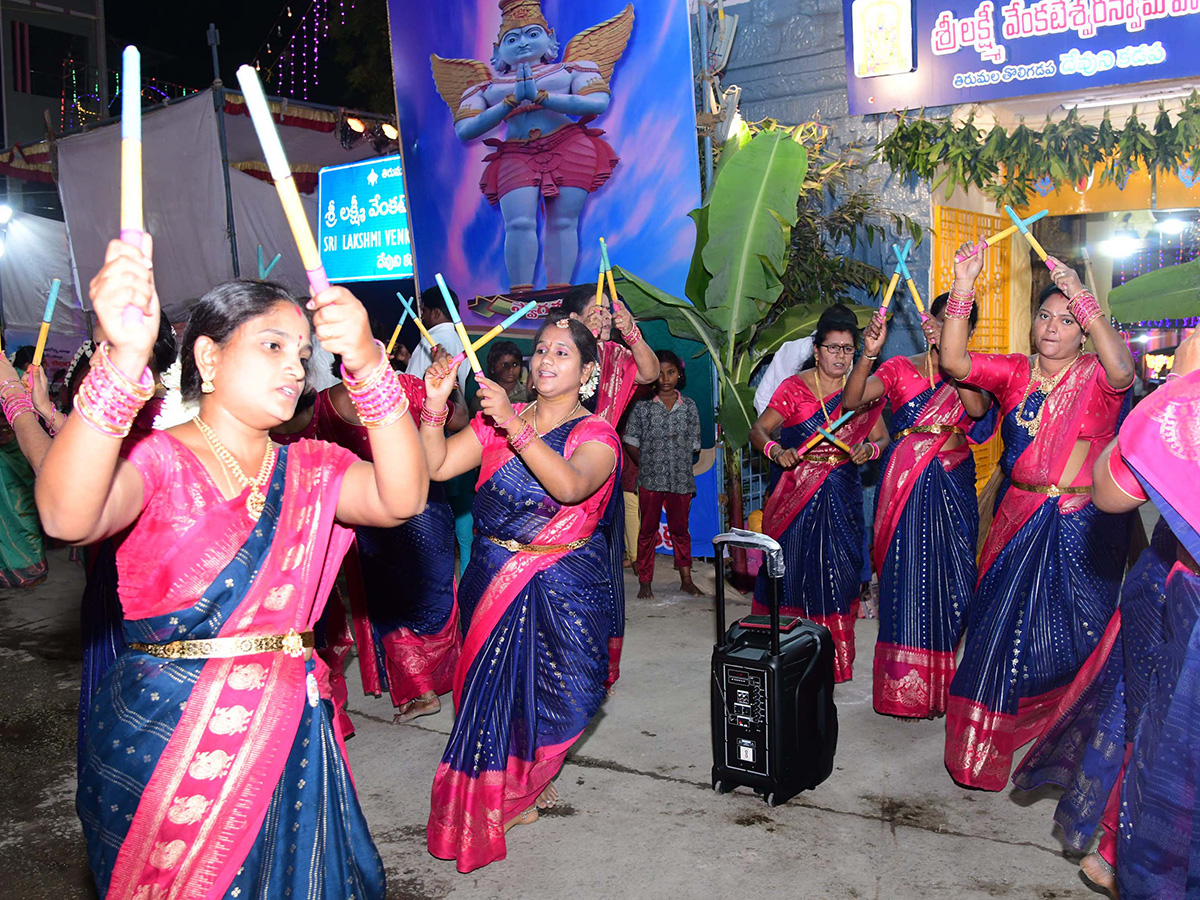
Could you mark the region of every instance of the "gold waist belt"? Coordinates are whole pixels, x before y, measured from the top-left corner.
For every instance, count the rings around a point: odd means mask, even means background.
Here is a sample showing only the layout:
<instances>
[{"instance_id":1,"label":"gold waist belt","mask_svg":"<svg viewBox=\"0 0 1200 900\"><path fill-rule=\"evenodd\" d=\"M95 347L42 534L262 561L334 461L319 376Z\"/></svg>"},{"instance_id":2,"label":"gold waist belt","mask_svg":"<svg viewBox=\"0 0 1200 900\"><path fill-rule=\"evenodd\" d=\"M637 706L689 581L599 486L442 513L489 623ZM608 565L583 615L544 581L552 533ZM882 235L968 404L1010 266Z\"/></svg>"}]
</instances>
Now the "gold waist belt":
<instances>
[{"instance_id":1,"label":"gold waist belt","mask_svg":"<svg viewBox=\"0 0 1200 900\"><path fill-rule=\"evenodd\" d=\"M820 464L839 465L849 460L849 455L840 451L836 453L829 453L817 454L811 452L800 457L801 461L806 461Z\"/></svg>"},{"instance_id":2,"label":"gold waist belt","mask_svg":"<svg viewBox=\"0 0 1200 900\"><path fill-rule=\"evenodd\" d=\"M1013 480L1011 485L1018 489L1029 492L1043 494L1055 497L1065 494L1090 494L1092 490L1092 485L1085 485L1070 487L1061 487L1054 485L1031 485Z\"/></svg>"},{"instance_id":3,"label":"gold waist belt","mask_svg":"<svg viewBox=\"0 0 1200 900\"><path fill-rule=\"evenodd\" d=\"M580 548L587 544L590 538L581 538L565 544L544 545L536 544L523 544L511 539L503 540L490 535L484 535L487 540L499 546L512 552L547 553L568 551Z\"/></svg>"},{"instance_id":4,"label":"gold waist belt","mask_svg":"<svg viewBox=\"0 0 1200 900\"><path fill-rule=\"evenodd\" d=\"M314 633L310 631L300 633L292 629L283 635L222 637L204 640L183 640L160 644L129 643L131 649L165 659L187 659L228 658L267 652L282 652L291 657L302 657L305 650L315 648Z\"/></svg>"},{"instance_id":5,"label":"gold waist belt","mask_svg":"<svg viewBox=\"0 0 1200 900\"><path fill-rule=\"evenodd\" d=\"M914 434L950 434L965 435L965 431L960 426L941 424L932 424L934 425L915 426L904 429L895 435L893 441L898 441L907 436Z\"/></svg>"}]
</instances>

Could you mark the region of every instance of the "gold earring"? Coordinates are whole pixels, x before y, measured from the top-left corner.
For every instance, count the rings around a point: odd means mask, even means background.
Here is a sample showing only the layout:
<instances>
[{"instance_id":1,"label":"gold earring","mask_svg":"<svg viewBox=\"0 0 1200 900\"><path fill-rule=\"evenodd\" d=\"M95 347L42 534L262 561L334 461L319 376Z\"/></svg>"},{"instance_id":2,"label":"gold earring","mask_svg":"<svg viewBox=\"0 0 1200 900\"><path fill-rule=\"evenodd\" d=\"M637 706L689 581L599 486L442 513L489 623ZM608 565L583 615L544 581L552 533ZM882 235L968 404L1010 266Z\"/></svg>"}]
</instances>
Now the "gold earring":
<instances>
[{"instance_id":1,"label":"gold earring","mask_svg":"<svg viewBox=\"0 0 1200 900\"><path fill-rule=\"evenodd\" d=\"M214 392L214 385L211 379L202 379L200 390L204 394L210 394Z\"/></svg>"}]
</instances>

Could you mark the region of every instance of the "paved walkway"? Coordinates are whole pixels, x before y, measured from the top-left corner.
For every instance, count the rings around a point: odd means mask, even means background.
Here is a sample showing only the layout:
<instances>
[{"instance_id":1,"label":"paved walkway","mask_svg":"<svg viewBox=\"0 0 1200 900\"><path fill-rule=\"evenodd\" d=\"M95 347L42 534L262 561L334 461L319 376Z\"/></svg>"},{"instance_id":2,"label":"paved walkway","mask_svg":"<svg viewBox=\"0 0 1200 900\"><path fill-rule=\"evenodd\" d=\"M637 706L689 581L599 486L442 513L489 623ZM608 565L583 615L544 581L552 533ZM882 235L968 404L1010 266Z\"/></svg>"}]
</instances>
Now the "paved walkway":
<instances>
[{"instance_id":1,"label":"paved walkway","mask_svg":"<svg viewBox=\"0 0 1200 900\"><path fill-rule=\"evenodd\" d=\"M424 836L430 785L451 721L449 710L407 726L392 726L389 702L361 695L355 662L350 667L351 712L358 730L348 748L361 799L389 874L390 898L523 898L729 898L913 898L919 900L994 898L1094 898L1052 831L1053 796L968 792L953 785L942 766L943 722L905 723L875 715L870 705L870 662L876 622L859 620L857 679L836 689L841 731L836 771L827 783L774 810L746 790L719 797L709 787L709 657L713 636L712 600L689 598L665 587L676 583L667 560L660 560L658 598L636 601L636 584L628 577L629 621L622 680L564 767L558 783L563 803L537 823L511 832L508 859L466 876L425 852ZM79 651L77 616L83 576L56 550L48 583L29 592L0 591L0 796L4 797L0 852L5 897L47 900L94 897L73 804ZM697 581L711 590L710 568L698 563Z\"/></svg>"}]
</instances>

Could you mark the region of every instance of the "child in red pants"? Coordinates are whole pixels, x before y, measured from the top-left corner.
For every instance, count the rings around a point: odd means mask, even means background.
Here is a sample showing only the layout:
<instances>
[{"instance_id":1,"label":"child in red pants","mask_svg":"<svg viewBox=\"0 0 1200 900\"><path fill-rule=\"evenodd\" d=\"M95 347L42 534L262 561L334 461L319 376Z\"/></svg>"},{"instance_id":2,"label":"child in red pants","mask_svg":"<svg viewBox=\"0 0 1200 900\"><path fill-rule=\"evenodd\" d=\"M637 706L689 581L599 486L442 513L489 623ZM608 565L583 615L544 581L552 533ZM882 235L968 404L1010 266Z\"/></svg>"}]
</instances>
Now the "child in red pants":
<instances>
[{"instance_id":1,"label":"child in red pants","mask_svg":"<svg viewBox=\"0 0 1200 900\"><path fill-rule=\"evenodd\" d=\"M691 501L696 490L693 472L694 456L700 449L700 420L695 402L679 393L687 382L683 364L675 353L659 350L660 371L653 398L637 402L631 411L624 437L627 451L639 467L638 488L641 521L636 564L640 586L638 598L651 598L657 540L662 511L665 505L669 531L683 592L698 596L702 593L691 579L691 552L688 522Z\"/></svg>"}]
</instances>

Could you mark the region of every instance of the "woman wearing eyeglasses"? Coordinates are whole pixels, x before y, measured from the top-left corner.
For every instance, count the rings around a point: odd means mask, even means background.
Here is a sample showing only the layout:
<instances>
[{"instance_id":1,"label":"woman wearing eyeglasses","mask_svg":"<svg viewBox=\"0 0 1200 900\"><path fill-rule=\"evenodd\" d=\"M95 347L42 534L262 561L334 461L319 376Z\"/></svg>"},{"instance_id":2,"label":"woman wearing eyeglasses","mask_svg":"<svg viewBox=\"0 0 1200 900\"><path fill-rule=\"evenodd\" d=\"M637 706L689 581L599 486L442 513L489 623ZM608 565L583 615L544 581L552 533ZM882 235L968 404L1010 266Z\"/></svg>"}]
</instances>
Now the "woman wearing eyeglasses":
<instances>
[{"instance_id":1,"label":"woman wearing eyeglasses","mask_svg":"<svg viewBox=\"0 0 1200 900\"><path fill-rule=\"evenodd\" d=\"M960 247L958 262L941 336L941 367L951 376L993 394L1000 410L1004 452L1000 462L1003 478L992 524L979 558L979 579L969 614L963 658L951 684L944 761L952 777L963 786L999 791L1008 783L1014 751L1044 731L1061 695L1100 640L1115 607L1128 551L1130 516L1104 513L1091 500L1093 464L1115 433L1135 375L1127 346L1073 270L1051 257L1053 285L1043 290L1032 324L1036 355L969 353L967 345L975 282L983 265L986 245ZM1082 352L1088 336L1094 341L1096 353Z\"/></svg>"},{"instance_id":2,"label":"woman wearing eyeglasses","mask_svg":"<svg viewBox=\"0 0 1200 900\"><path fill-rule=\"evenodd\" d=\"M859 332L853 312L839 303L826 309L818 322L814 343L814 365L784 380L751 430L750 442L771 461L770 491L763 513L763 531L782 545L786 564L781 596L781 611L785 615L802 615L830 629L835 647L835 681L850 681L855 652L854 633L863 560L864 526L861 483L857 465L878 458L889 437L879 421L882 404L872 403L835 430L829 428L842 414L842 393L853 362ZM766 572L759 572L753 612L766 613ZM820 434L822 428L838 440L836 444ZM815 435L819 440L810 450L805 447ZM781 434L778 441L771 439L776 430Z\"/></svg>"}]
</instances>

